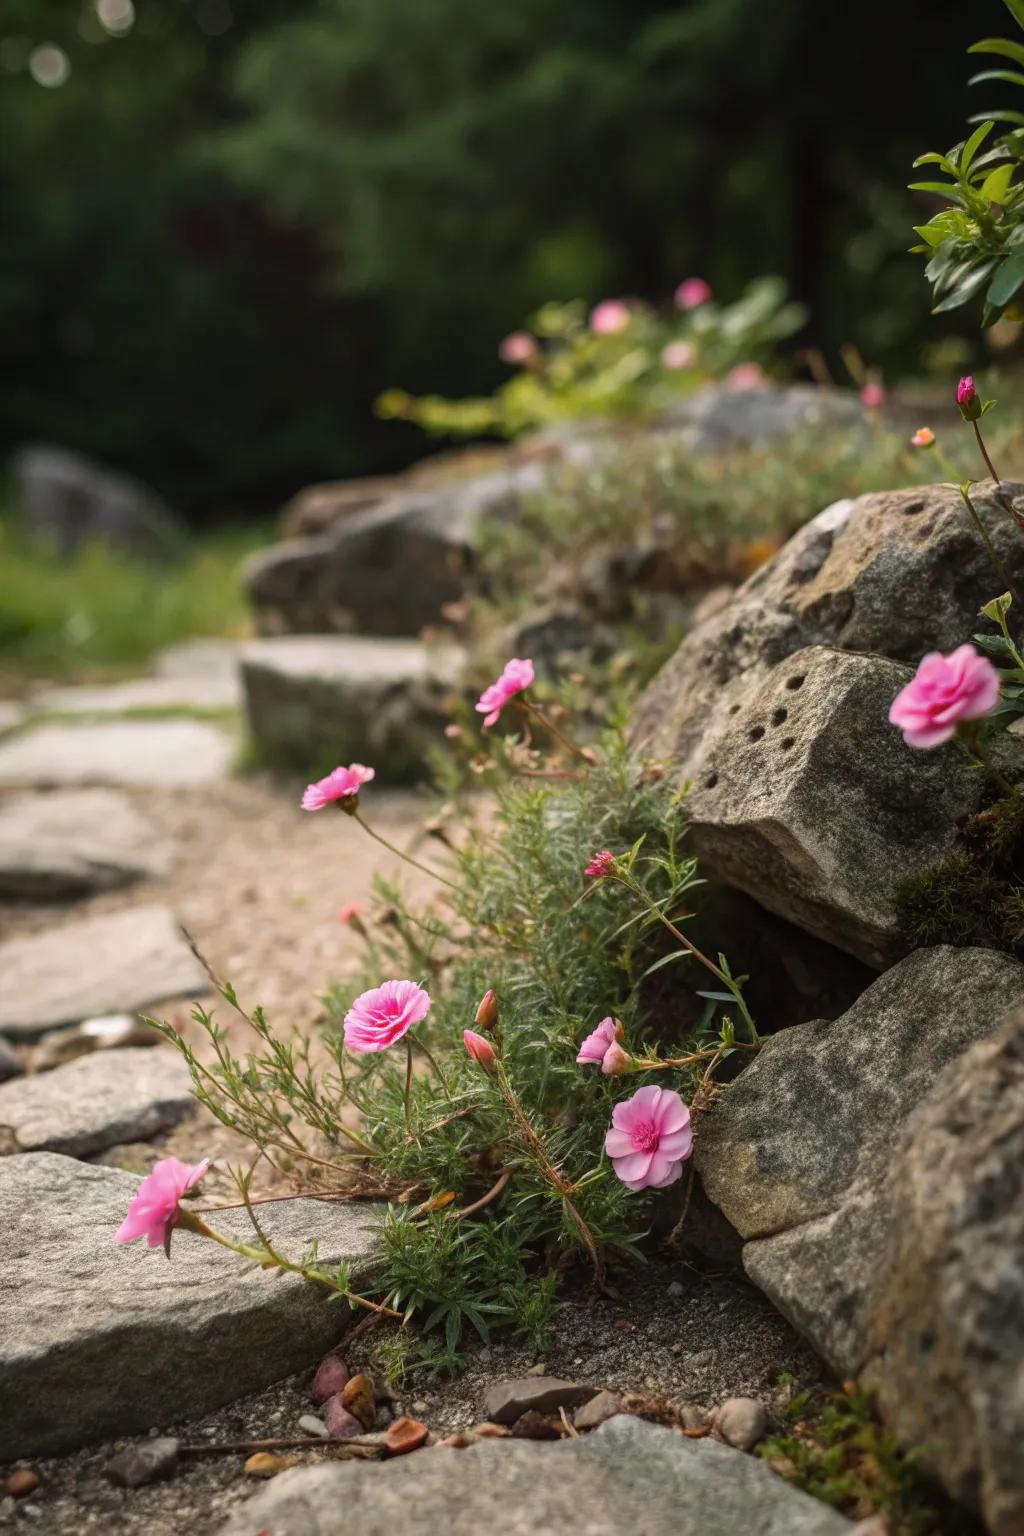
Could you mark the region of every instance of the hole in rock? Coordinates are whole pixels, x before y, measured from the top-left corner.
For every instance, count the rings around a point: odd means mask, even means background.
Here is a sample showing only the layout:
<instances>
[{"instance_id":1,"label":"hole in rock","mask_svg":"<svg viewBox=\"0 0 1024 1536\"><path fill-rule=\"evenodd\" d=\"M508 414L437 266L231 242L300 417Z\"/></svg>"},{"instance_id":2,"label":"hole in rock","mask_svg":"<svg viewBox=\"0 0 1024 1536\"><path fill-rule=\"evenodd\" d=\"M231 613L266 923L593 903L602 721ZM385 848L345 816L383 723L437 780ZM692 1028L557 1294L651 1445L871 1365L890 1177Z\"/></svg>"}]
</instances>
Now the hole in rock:
<instances>
[{"instance_id":1,"label":"hole in rock","mask_svg":"<svg viewBox=\"0 0 1024 1536\"><path fill-rule=\"evenodd\" d=\"M712 773L705 782L705 788L709 790L714 789L717 785L718 781L718 777L717 773Z\"/></svg>"},{"instance_id":2,"label":"hole in rock","mask_svg":"<svg viewBox=\"0 0 1024 1536\"><path fill-rule=\"evenodd\" d=\"M780 746L781 750L786 751L790 750L795 744L795 738L791 736L788 736L781 741Z\"/></svg>"},{"instance_id":3,"label":"hole in rock","mask_svg":"<svg viewBox=\"0 0 1024 1536\"><path fill-rule=\"evenodd\" d=\"M766 733L763 727L759 726L752 729L749 733L749 740L753 743L760 741Z\"/></svg>"},{"instance_id":4,"label":"hole in rock","mask_svg":"<svg viewBox=\"0 0 1024 1536\"><path fill-rule=\"evenodd\" d=\"M774 710L771 717L771 724L777 727L784 723L788 717L788 711L784 708L779 707Z\"/></svg>"},{"instance_id":5,"label":"hole in rock","mask_svg":"<svg viewBox=\"0 0 1024 1536\"><path fill-rule=\"evenodd\" d=\"M786 686L790 691L795 691L801 688L805 680L804 675L796 675L789 677L786 681Z\"/></svg>"}]
</instances>

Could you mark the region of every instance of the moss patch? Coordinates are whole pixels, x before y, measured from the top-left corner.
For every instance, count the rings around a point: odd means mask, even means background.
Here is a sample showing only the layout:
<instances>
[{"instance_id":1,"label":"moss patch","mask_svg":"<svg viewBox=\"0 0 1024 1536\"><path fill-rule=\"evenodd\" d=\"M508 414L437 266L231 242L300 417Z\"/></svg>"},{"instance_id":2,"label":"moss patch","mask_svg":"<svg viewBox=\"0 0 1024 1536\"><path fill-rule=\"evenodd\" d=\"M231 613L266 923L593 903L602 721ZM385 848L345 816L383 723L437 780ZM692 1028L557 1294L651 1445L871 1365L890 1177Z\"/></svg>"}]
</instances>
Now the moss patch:
<instances>
[{"instance_id":1,"label":"moss patch","mask_svg":"<svg viewBox=\"0 0 1024 1536\"><path fill-rule=\"evenodd\" d=\"M901 880L896 891L896 908L901 934L915 948L943 943L996 948L1024 958L1024 798L1007 798L980 812L965 824L956 853L943 863Z\"/></svg>"}]
</instances>

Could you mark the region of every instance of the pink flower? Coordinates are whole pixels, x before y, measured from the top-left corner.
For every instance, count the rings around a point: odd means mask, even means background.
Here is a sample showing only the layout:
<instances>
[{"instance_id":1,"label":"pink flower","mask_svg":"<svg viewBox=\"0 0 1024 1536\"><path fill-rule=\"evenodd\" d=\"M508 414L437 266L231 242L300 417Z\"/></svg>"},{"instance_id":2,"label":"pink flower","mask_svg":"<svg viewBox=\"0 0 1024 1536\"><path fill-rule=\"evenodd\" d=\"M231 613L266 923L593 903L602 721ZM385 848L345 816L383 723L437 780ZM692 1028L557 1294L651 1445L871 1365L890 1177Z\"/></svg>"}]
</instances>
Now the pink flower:
<instances>
[{"instance_id":1,"label":"pink flower","mask_svg":"<svg viewBox=\"0 0 1024 1536\"><path fill-rule=\"evenodd\" d=\"M193 1167L173 1157L158 1162L148 1176L144 1178L130 1204L127 1216L115 1236L115 1242L127 1243L146 1235L150 1249L163 1246L169 1259L171 1235L177 1221L179 1203L183 1196L201 1180L210 1165L208 1158Z\"/></svg>"},{"instance_id":2,"label":"pink flower","mask_svg":"<svg viewBox=\"0 0 1024 1536\"><path fill-rule=\"evenodd\" d=\"M496 1053L488 1040L481 1035L468 1029L463 1032L464 1043L469 1054L485 1071L490 1070L496 1060Z\"/></svg>"},{"instance_id":3,"label":"pink flower","mask_svg":"<svg viewBox=\"0 0 1024 1536\"><path fill-rule=\"evenodd\" d=\"M494 989L488 989L481 1000L475 1015L475 1023L482 1029L492 1032L496 1029L499 1019L499 1005Z\"/></svg>"},{"instance_id":4,"label":"pink flower","mask_svg":"<svg viewBox=\"0 0 1024 1536\"><path fill-rule=\"evenodd\" d=\"M981 719L991 714L1000 701L1000 679L995 667L969 644L964 644L946 657L937 652L926 655L920 663L915 676L894 699L889 712L889 722L902 730L906 744L922 750L937 747L952 738L961 722Z\"/></svg>"},{"instance_id":5,"label":"pink flower","mask_svg":"<svg viewBox=\"0 0 1024 1536\"><path fill-rule=\"evenodd\" d=\"M302 808L308 811L316 811L335 801L355 801L363 784L370 782L375 778L375 770L359 764L353 764L347 767L339 766L331 774L307 787L302 798Z\"/></svg>"},{"instance_id":6,"label":"pink flower","mask_svg":"<svg viewBox=\"0 0 1024 1536\"><path fill-rule=\"evenodd\" d=\"M423 1020L431 1006L431 999L428 993L410 980L388 980L376 988L366 991L356 998L344 1019L344 1042L349 1049L359 1054L383 1051L405 1035L411 1027Z\"/></svg>"},{"instance_id":7,"label":"pink flower","mask_svg":"<svg viewBox=\"0 0 1024 1536\"><path fill-rule=\"evenodd\" d=\"M684 341L675 341L666 345L661 352L661 362L664 367L670 370L682 370L690 367L696 361L696 350L691 343Z\"/></svg>"},{"instance_id":8,"label":"pink flower","mask_svg":"<svg viewBox=\"0 0 1024 1536\"><path fill-rule=\"evenodd\" d=\"M739 363L730 370L725 381L730 389L743 392L755 390L760 388L766 383L766 375L760 365L754 362Z\"/></svg>"},{"instance_id":9,"label":"pink flower","mask_svg":"<svg viewBox=\"0 0 1024 1536\"><path fill-rule=\"evenodd\" d=\"M616 1021L610 1016L602 1020L598 1025L582 1042L576 1059L577 1063L587 1064L594 1063L603 1063L606 1054L616 1042Z\"/></svg>"},{"instance_id":10,"label":"pink flower","mask_svg":"<svg viewBox=\"0 0 1024 1536\"><path fill-rule=\"evenodd\" d=\"M597 335L610 335L620 333L628 327L631 319L631 312L628 305L620 300L608 299L595 306L591 312L590 319L591 330Z\"/></svg>"},{"instance_id":11,"label":"pink flower","mask_svg":"<svg viewBox=\"0 0 1024 1536\"><path fill-rule=\"evenodd\" d=\"M886 392L882 384L877 381L867 381L860 390L861 403L868 409L876 409L882 407L886 400Z\"/></svg>"},{"instance_id":12,"label":"pink flower","mask_svg":"<svg viewBox=\"0 0 1024 1536\"><path fill-rule=\"evenodd\" d=\"M712 297L712 290L710 286L704 279L697 277L691 277L680 283L675 292L674 301L678 308L687 311L700 307L710 301Z\"/></svg>"},{"instance_id":13,"label":"pink flower","mask_svg":"<svg viewBox=\"0 0 1024 1536\"><path fill-rule=\"evenodd\" d=\"M605 849L594 855L583 871L585 876L596 879L606 877L613 873L614 867L614 856L609 850Z\"/></svg>"},{"instance_id":14,"label":"pink flower","mask_svg":"<svg viewBox=\"0 0 1024 1536\"><path fill-rule=\"evenodd\" d=\"M606 1133L605 1150L611 1159L616 1174L633 1192L648 1188L662 1188L676 1181L681 1175L682 1163L690 1156L693 1138L688 1108L676 1092L656 1086L643 1086L629 1099L615 1106L612 1116L612 1128Z\"/></svg>"},{"instance_id":15,"label":"pink flower","mask_svg":"<svg viewBox=\"0 0 1024 1536\"><path fill-rule=\"evenodd\" d=\"M910 441L912 445L917 448L925 448L934 445L936 439L934 431L928 427L922 427L915 432Z\"/></svg>"},{"instance_id":16,"label":"pink flower","mask_svg":"<svg viewBox=\"0 0 1024 1536\"><path fill-rule=\"evenodd\" d=\"M537 341L528 331L517 330L504 337L499 346L499 356L503 362L513 366L525 364L535 358L538 352Z\"/></svg>"},{"instance_id":17,"label":"pink flower","mask_svg":"<svg viewBox=\"0 0 1024 1536\"><path fill-rule=\"evenodd\" d=\"M506 664L500 677L484 691L474 709L486 715L482 728L487 729L496 723L502 709L516 695L534 683L535 673L532 660L512 658Z\"/></svg>"},{"instance_id":18,"label":"pink flower","mask_svg":"<svg viewBox=\"0 0 1024 1536\"><path fill-rule=\"evenodd\" d=\"M957 401L963 417L966 421L975 421L979 419L982 413L981 403L978 399L974 378L970 375L960 378L957 390Z\"/></svg>"},{"instance_id":19,"label":"pink flower","mask_svg":"<svg viewBox=\"0 0 1024 1536\"><path fill-rule=\"evenodd\" d=\"M343 924L356 927L362 927L362 905L354 900L342 905L338 912L338 921Z\"/></svg>"}]
</instances>

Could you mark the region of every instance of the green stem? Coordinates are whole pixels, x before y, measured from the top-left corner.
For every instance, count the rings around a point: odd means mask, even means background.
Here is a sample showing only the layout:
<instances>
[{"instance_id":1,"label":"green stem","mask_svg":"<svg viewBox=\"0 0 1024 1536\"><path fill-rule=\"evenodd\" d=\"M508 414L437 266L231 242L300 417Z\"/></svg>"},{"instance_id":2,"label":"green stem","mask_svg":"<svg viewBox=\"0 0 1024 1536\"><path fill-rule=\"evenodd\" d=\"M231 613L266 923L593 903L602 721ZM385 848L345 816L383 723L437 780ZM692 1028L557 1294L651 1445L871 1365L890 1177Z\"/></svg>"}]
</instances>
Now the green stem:
<instances>
[{"instance_id":1,"label":"green stem","mask_svg":"<svg viewBox=\"0 0 1024 1536\"><path fill-rule=\"evenodd\" d=\"M1005 791L1008 796L1017 797L1019 792L994 765L986 750L977 736L973 737L969 745L962 737L956 736L956 740L967 757L986 770L998 785Z\"/></svg>"},{"instance_id":2,"label":"green stem","mask_svg":"<svg viewBox=\"0 0 1024 1536\"><path fill-rule=\"evenodd\" d=\"M420 1052L425 1056L439 1081L447 1099L451 1102L451 1094L442 1070L433 1054L419 1037L410 1034L406 1039L412 1041Z\"/></svg>"},{"instance_id":3,"label":"green stem","mask_svg":"<svg viewBox=\"0 0 1024 1536\"><path fill-rule=\"evenodd\" d=\"M369 825L357 809L350 813L367 834L394 855L411 866L444 884L451 890L458 892L458 886L434 869L422 863L390 842Z\"/></svg>"},{"instance_id":4,"label":"green stem","mask_svg":"<svg viewBox=\"0 0 1024 1536\"><path fill-rule=\"evenodd\" d=\"M973 420L973 426L978 446L990 476L999 488L1001 486L1001 481L991 459L980 428L980 420Z\"/></svg>"},{"instance_id":5,"label":"green stem","mask_svg":"<svg viewBox=\"0 0 1024 1536\"><path fill-rule=\"evenodd\" d=\"M524 696L520 696L520 702L523 708L533 715L542 726L564 747L573 755L593 767L592 757L558 729L550 719L540 709Z\"/></svg>"},{"instance_id":6,"label":"green stem","mask_svg":"<svg viewBox=\"0 0 1024 1536\"><path fill-rule=\"evenodd\" d=\"M408 1034L405 1039L407 1059L404 1092L404 1109L406 1126L409 1137L413 1137L411 1117L411 1087L413 1070L412 1044Z\"/></svg>"},{"instance_id":7,"label":"green stem","mask_svg":"<svg viewBox=\"0 0 1024 1536\"><path fill-rule=\"evenodd\" d=\"M1010 592L1015 600L1020 603L1020 594L1011 579L1001 558L996 550L965 485L961 485L959 489L962 497L997 574L1005 589Z\"/></svg>"}]
</instances>

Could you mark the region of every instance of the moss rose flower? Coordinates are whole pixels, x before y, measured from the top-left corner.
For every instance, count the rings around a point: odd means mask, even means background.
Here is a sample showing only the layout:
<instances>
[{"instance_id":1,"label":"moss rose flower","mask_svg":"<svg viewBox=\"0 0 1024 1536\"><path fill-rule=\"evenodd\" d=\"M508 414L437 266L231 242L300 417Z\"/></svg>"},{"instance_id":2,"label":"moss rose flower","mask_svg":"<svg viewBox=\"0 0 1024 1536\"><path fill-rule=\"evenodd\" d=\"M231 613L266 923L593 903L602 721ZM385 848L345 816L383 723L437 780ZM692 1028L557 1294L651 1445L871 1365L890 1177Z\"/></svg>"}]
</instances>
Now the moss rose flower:
<instances>
[{"instance_id":1,"label":"moss rose flower","mask_svg":"<svg viewBox=\"0 0 1024 1536\"><path fill-rule=\"evenodd\" d=\"M178 1219L180 1199L203 1178L209 1166L209 1158L196 1165L189 1165L175 1158L160 1160L148 1176L144 1178L130 1204L127 1215L114 1240L125 1244L145 1235L150 1248L163 1247L169 1258L171 1234Z\"/></svg>"},{"instance_id":2,"label":"moss rose flower","mask_svg":"<svg viewBox=\"0 0 1024 1536\"><path fill-rule=\"evenodd\" d=\"M376 988L366 991L356 998L344 1019L344 1041L347 1048L359 1054L383 1051L400 1039L416 1024L423 1020L431 1007L431 999L428 993L410 980L399 979L386 981Z\"/></svg>"},{"instance_id":3,"label":"moss rose flower","mask_svg":"<svg viewBox=\"0 0 1024 1536\"><path fill-rule=\"evenodd\" d=\"M1000 700L1000 679L995 667L969 644L964 644L947 656L934 652L923 658L914 677L894 699L889 712L890 723L900 728L908 746L920 749L933 748L951 740L961 723L985 718L994 711Z\"/></svg>"},{"instance_id":4,"label":"moss rose flower","mask_svg":"<svg viewBox=\"0 0 1024 1536\"><path fill-rule=\"evenodd\" d=\"M642 1087L629 1099L616 1105L612 1115L612 1128L606 1133L605 1150L611 1159L615 1173L632 1191L665 1187L679 1179L684 1161L691 1155L693 1139L689 1111L679 1094L671 1090L652 1085Z\"/></svg>"}]
</instances>

